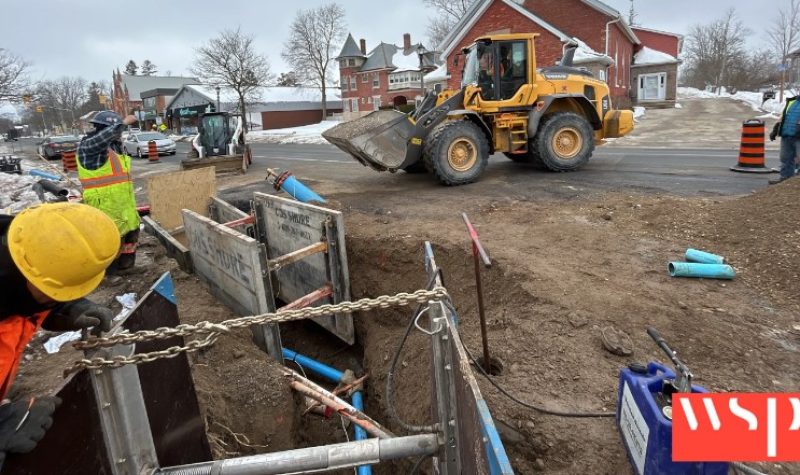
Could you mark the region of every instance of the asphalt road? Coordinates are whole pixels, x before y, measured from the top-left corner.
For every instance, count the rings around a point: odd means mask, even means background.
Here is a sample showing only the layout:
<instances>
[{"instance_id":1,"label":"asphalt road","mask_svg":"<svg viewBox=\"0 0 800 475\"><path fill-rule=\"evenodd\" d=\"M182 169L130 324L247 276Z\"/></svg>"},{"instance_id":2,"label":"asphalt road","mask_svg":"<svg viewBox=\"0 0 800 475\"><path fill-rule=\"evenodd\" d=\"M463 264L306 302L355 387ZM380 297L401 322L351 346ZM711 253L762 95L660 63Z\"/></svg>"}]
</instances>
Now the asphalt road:
<instances>
[{"instance_id":1,"label":"asphalt road","mask_svg":"<svg viewBox=\"0 0 800 475\"><path fill-rule=\"evenodd\" d=\"M525 196L532 196L550 192L557 188L602 191L638 190L683 195L735 195L746 194L767 185L767 179L776 175L732 173L729 168L736 164L738 151L734 149L662 148L625 147L606 145L598 148L589 163L579 171L567 174L549 173L511 162L502 155L491 156L489 166L481 180L485 186L493 187L495 191ZM426 188L439 186L429 175L408 175L403 172L394 174L376 172L361 165L331 145L291 144L286 145L257 143L252 145L254 163L247 175L252 182L265 175L266 168L290 169L298 178L315 183L335 183L355 191L380 186L402 189ZM134 175L137 179L156 174L180 169L180 161L189 149L189 143L179 143L177 156L160 157L160 162L154 164L134 159ZM16 152L31 153L35 151L34 141L29 139L13 143ZM778 167L777 152L767 151L767 166Z\"/></svg>"}]
</instances>

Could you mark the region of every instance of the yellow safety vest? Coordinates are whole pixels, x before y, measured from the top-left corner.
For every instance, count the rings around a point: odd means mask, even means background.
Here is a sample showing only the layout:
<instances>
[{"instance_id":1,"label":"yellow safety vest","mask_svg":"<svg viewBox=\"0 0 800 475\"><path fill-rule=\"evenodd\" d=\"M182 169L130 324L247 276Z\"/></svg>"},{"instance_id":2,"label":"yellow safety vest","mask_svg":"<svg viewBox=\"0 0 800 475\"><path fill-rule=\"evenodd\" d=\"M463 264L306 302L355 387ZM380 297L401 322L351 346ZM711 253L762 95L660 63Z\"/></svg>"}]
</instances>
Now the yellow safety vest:
<instances>
[{"instance_id":1,"label":"yellow safety vest","mask_svg":"<svg viewBox=\"0 0 800 475\"><path fill-rule=\"evenodd\" d=\"M133 183L130 175L131 157L124 154L118 154L113 151L109 150L107 162L96 170L89 170L81 166L80 160L76 160L78 167L78 176L83 188L83 202L102 211L110 217L116 224L122 237L129 232L139 229L140 221L136 205Z\"/></svg>"}]
</instances>

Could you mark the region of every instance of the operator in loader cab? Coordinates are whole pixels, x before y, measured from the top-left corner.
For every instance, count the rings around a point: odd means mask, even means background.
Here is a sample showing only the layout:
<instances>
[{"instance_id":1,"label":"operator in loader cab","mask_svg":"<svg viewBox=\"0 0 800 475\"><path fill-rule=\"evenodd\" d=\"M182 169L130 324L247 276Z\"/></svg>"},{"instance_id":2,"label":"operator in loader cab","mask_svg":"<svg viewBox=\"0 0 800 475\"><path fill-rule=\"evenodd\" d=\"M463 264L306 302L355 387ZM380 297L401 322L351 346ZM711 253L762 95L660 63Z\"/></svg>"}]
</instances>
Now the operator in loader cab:
<instances>
[{"instance_id":1,"label":"operator in loader cab","mask_svg":"<svg viewBox=\"0 0 800 475\"><path fill-rule=\"evenodd\" d=\"M122 249L118 259L109 268L110 274L132 270L135 264L136 251L139 233L140 220L137 209L132 179L130 174L131 164L131 157L126 154L122 145L121 136L124 127L136 123L137 119L132 114L123 119L113 111L101 111L90 120L96 130L88 134L80 143L77 156L78 176L83 187L83 202L102 211L111 218L117 226L122 244Z\"/></svg>"},{"instance_id":2,"label":"operator in loader cab","mask_svg":"<svg viewBox=\"0 0 800 475\"><path fill-rule=\"evenodd\" d=\"M7 453L24 453L32 450L52 424L52 415L60 400L55 397L38 397L11 402L6 400L26 347L39 327L52 331L73 331L94 327L96 332L110 330L113 316L112 311L85 298L103 279L106 269L118 255L120 244L117 228L111 219L103 213L89 206L75 203L52 203L29 208L14 216L0 215L0 399L4 400L0 408L0 468Z\"/></svg>"}]
</instances>

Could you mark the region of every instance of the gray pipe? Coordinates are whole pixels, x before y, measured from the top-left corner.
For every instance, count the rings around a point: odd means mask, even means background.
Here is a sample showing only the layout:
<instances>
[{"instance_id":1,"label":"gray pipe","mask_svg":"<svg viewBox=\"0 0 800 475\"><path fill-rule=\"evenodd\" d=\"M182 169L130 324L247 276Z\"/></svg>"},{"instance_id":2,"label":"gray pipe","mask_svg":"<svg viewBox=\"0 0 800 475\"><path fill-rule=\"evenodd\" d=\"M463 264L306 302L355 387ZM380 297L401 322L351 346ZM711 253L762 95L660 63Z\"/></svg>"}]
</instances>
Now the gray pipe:
<instances>
[{"instance_id":1,"label":"gray pipe","mask_svg":"<svg viewBox=\"0 0 800 475\"><path fill-rule=\"evenodd\" d=\"M360 465L377 463L400 458L428 456L436 453L439 445L437 434L423 434L389 439L372 439L251 456L180 466L163 468L155 472L159 475L271 475L311 473L356 467Z\"/></svg>"}]
</instances>

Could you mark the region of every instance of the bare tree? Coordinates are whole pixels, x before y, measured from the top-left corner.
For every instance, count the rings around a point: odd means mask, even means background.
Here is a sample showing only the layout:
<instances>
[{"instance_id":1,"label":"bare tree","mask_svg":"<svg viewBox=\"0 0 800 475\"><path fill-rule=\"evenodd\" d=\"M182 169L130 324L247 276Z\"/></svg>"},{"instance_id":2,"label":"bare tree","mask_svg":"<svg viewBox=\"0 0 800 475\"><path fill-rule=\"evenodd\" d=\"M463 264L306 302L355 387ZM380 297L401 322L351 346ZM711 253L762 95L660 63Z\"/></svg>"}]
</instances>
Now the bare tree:
<instances>
[{"instance_id":1,"label":"bare tree","mask_svg":"<svg viewBox=\"0 0 800 475\"><path fill-rule=\"evenodd\" d=\"M306 10L299 10L290 27L289 37L284 44L282 57L293 69L298 78L316 86L320 89L322 98L322 113L323 121L327 115L327 91L331 66L346 34L345 15L344 9L336 3L333 3Z\"/></svg>"},{"instance_id":2,"label":"bare tree","mask_svg":"<svg viewBox=\"0 0 800 475\"><path fill-rule=\"evenodd\" d=\"M720 18L707 25L695 25L691 27L687 37L685 54L687 59L686 70L689 84L704 88L707 85L715 85L721 92L721 87L727 85L727 71L730 63L745 56L745 42L748 36L752 33L737 17L735 9L731 8Z\"/></svg>"},{"instance_id":3,"label":"bare tree","mask_svg":"<svg viewBox=\"0 0 800 475\"><path fill-rule=\"evenodd\" d=\"M142 64L140 70L142 76L151 76L158 72L157 70L157 66L150 61L149 59L145 59Z\"/></svg>"},{"instance_id":4,"label":"bare tree","mask_svg":"<svg viewBox=\"0 0 800 475\"><path fill-rule=\"evenodd\" d=\"M31 86L31 82L28 73L30 64L18 56L5 49L0 48L0 101L18 101L25 92Z\"/></svg>"},{"instance_id":5,"label":"bare tree","mask_svg":"<svg viewBox=\"0 0 800 475\"><path fill-rule=\"evenodd\" d=\"M267 85L271 78L270 65L267 58L256 52L254 45L254 36L243 34L238 27L236 30L225 30L206 44L196 49L194 64L191 69L192 73L205 83L234 91L238 97L239 111L242 115L245 132L247 130L246 109L246 104L257 99L259 87Z\"/></svg>"},{"instance_id":6,"label":"bare tree","mask_svg":"<svg viewBox=\"0 0 800 475\"><path fill-rule=\"evenodd\" d=\"M277 86L291 87L295 87L300 85L297 77L295 73L291 71L285 73L280 73L280 74L276 82Z\"/></svg>"},{"instance_id":7,"label":"bare tree","mask_svg":"<svg viewBox=\"0 0 800 475\"><path fill-rule=\"evenodd\" d=\"M429 22L427 28L428 38L431 44L429 48L435 48L440 44L455 25L466 13L475 0L423 0L425 5L435 10L435 16L429 18Z\"/></svg>"},{"instance_id":8,"label":"bare tree","mask_svg":"<svg viewBox=\"0 0 800 475\"><path fill-rule=\"evenodd\" d=\"M779 56L781 64L780 102L784 101L783 100L786 79L787 57L800 47L800 0L789 0L784 7L779 9L769 28L766 31L769 42Z\"/></svg>"},{"instance_id":9,"label":"bare tree","mask_svg":"<svg viewBox=\"0 0 800 475\"><path fill-rule=\"evenodd\" d=\"M49 117L51 123L59 122L66 130L68 123L73 125L81 113L81 108L87 99L87 81L81 77L71 77L65 76L55 80L43 81L37 86L35 98L38 104L45 109L44 114Z\"/></svg>"}]
</instances>

